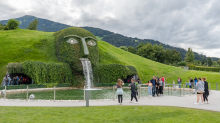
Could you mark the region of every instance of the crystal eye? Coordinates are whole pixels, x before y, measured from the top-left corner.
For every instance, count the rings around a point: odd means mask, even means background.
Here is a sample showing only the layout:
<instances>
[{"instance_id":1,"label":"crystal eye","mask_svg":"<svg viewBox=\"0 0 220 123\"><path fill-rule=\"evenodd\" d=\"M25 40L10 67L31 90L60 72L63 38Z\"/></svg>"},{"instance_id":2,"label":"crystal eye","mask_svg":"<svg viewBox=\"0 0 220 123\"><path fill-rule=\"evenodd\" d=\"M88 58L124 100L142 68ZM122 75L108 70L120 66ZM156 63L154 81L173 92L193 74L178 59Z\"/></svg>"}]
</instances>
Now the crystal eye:
<instances>
[{"instance_id":1,"label":"crystal eye","mask_svg":"<svg viewBox=\"0 0 220 123\"><path fill-rule=\"evenodd\" d=\"M91 40L92 41L88 41L87 44L91 46L95 46L96 44L96 42Z\"/></svg>"},{"instance_id":2,"label":"crystal eye","mask_svg":"<svg viewBox=\"0 0 220 123\"><path fill-rule=\"evenodd\" d=\"M71 38L67 41L67 42L71 44L75 44L79 42L75 39Z\"/></svg>"}]
</instances>

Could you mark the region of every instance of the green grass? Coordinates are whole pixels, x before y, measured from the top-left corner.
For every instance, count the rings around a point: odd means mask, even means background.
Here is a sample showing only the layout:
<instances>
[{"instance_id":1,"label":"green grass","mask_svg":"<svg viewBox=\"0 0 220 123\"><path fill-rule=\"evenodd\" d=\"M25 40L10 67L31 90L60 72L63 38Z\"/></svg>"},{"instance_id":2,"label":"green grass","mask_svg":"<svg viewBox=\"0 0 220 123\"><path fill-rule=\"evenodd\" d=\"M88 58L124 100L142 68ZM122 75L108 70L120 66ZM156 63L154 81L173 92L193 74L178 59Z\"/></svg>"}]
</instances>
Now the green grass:
<instances>
[{"instance_id":1,"label":"green grass","mask_svg":"<svg viewBox=\"0 0 220 123\"><path fill-rule=\"evenodd\" d=\"M0 78L4 78L2 77L6 74L7 68L7 64L11 62L23 62L29 60L39 61L48 62L58 62L56 57L55 54L55 46L53 33L51 32L32 31L23 29L17 29L15 30L10 30L6 31L0 30Z\"/></svg>"},{"instance_id":2,"label":"green grass","mask_svg":"<svg viewBox=\"0 0 220 123\"><path fill-rule=\"evenodd\" d=\"M10 123L14 122L21 123L82 123L80 122L86 123L90 123L117 122L122 123L126 122L133 123L141 123L139 122L148 123L190 123L201 123L199 122L215 123L220 122L220 118L219 117L220 113L219 112L199 110L195 109L182 108L172 107L150 106L108 106L106 107L2 107L0 112L1 116L1 122Z\"/></svg>"},{"instance_id":3,"label":"green grass","mask_svg":"<svg viewBox=\"0 0 220 123\"><path fill-rule=\"evenodd\" d=\"M212 90L216 88L215 83L219 83L220 74L216 72L193 71L185 71L184 69L172 66L159 63L142 57L135 54L130 53L107 43L103 41L98 41L99 46L99 50L101 59L100 58L100 63L104 64L119 63L127 65L135 66L138 72L138 74L143 83L145 83L149 80L154 76L159 76L159 77L163 76L167 79L168 83L172 83L174 79L177 85L177 78L180 77L184 83L189 80L187 79L190 77L194 78L195 77L207 77L207 81L211 83Z\"/></svg>"},{"instance_id":4,"label":"green grass","mask_svg":"<svg viewBox=\"0 0 220 123\"><path fill-rule=\"evenodd\" d=\"M48 62L58 62L55 54L54 37L52 32L45 32L29 30L22 29L13 30L5 31L0 30L0 78L3 78L7 70L7 64L11 62L23 62L29 60ZM144 84L153 77L151 76L163 76L167 79L168 83L172 83L173 80L177 80L178 77L181 77L184 83L187 81L189 77L207 77L207 81L211 83L212 89L215 89L215 83L219 83L220 74L216 72L192 71L184 71L183 69L159 63L139 56L120 49L100 40L98 43L99 47L100 57L100 64L119 64L135 66L138 72L138 74ZM97 38L100 39L102 38Z\"/></svg>"}]
</instances>

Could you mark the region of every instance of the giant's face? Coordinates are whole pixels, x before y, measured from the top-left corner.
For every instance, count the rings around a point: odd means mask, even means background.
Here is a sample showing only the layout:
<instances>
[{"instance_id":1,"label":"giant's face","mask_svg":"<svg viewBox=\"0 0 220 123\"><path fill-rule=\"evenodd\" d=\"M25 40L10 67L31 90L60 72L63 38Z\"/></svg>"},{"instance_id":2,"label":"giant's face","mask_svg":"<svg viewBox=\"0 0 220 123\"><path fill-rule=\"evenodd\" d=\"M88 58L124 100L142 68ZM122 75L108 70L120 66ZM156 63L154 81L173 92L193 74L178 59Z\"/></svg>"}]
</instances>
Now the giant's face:
<instances>
[{"instance_id":1,"label":"giant's face","mask_svg":"<svg viewBox=\"0 0 220 123\"><path fill-rule=\"evenodd\" d=\"M98 53L98 45L95 36L90 32L82 28L70 27L55 33L56 37L56 52L59 60L65 62L67 62L72 67L74 71L82 71L82 64L80 60L80 58L87 58L91 61L92 65L96 65L97 64L99 60Z\"/></svg>"}]
</instances>

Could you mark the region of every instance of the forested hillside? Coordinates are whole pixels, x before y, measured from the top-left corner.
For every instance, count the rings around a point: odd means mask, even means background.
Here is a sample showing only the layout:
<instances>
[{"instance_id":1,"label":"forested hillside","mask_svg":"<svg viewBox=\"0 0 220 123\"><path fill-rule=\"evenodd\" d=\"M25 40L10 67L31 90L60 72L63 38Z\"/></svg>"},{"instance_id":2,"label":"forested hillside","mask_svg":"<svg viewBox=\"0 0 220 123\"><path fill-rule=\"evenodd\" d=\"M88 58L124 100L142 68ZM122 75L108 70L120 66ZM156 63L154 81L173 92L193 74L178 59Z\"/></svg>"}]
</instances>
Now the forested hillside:
<instances>
[{"instance_id":1,"label":"forested hillside","mask_svg":"<svg viewBox=\"0 0 220 123\"><path fill-rule=\"evenodd\" d=\"M139 45L141 43L151 43L152 45L157 44L157 45L162 44L162 45L164 48L165 49L174 49L181 53L180 56L182 59L183 61L187 51L185 49L171 46L166 44L164 44L158 41L156 41L152 39L141 39L128 37L123 35L112 32L98 28L90 27L81 27L91 32L96 36L97 36L104 41L105 41L117 47L124 46L130 47L129 46L135 47ZM63 24L45 19L39 18L37 18L39 21L37 28L39 31L54 32L70 27L69 25ZM24 29L26 29L29 25L36 17L27 15L19 18L14 18L20 22L19 28ZM207 56L194 52L195 56L195 60L199 60L201 61ZM8 24L7 23L8 20L2 20L0 23L4 24ZM216 61L220 58L216 58L212 57L213 62L214 61Z\"/></svg>"}]
</instances>

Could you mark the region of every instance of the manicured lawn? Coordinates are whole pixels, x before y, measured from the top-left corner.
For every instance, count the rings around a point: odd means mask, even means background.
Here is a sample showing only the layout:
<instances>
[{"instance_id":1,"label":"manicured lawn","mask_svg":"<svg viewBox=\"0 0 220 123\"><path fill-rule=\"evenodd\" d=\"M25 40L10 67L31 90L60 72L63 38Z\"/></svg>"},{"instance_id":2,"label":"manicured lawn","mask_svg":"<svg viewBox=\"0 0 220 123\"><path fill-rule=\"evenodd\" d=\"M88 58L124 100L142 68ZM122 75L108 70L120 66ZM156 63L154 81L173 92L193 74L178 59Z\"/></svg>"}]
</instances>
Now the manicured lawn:
<instances>
[{"instance_id":1,"label":"manicured lawn","mask_svg":"<svg viewBox=\"0 0 220 123\"><path fill-rule=\"evenodd\" d=\"M216 123L220 122L220 112L207 111L203 110L192 109L184 108L171 107L151 106L108 106L104 107L1 107L0 113L1 117L1 122L8 123L12 122L21 123L52 123L76 123L80 122L85 123L96 123L111 122L128 123L126 122L133 123L141 123L139 122L148 123L206 123L204 122L211 123Z\"/></svg>"},{"instance_id":2,"label":"manicured lawn","mask_svg":"<svg viewBox=\"0 0 220 123\"><path fill-rule=\"evenodd\" d=\"M211 83L211 87L212 89L216 89L216 83L219 83L220 86L220 80L219 82L220 75L218 72L214 72L196 71L185 71L184 69L159 63L142 57L128 52L113 46L103 41L98 41L100 56L100 63L107 64L117 63L122 64L128 65L135 66L138 72L138 74L143 83L145 83L149 80L154 76L160 76L158 77L164 76L167 80L167 82L171 84L174 80L177 85L177 81L178 77L181 77L183 83L184 83L189 80L187 79L191 76L194 80L194 77L207 77L207 81Z\"/></svg>"},{"instance_id":3,"label":"manicured lawn","mask_svg":"<svg viewBox=\"0 0 220 123\"><path fill-rule=\"evenodd\" d=\"M55 44L54 42L55 40L52 32L44 32L31 30L21 29L17 29L15 30L10 30L6 31L0 30L0 78L3 78L7 71L7 64L11 62L23 62L29 60L39 61L48 62L58 62L56 57L55 54Z\"/></svg>"}]
</instances>

